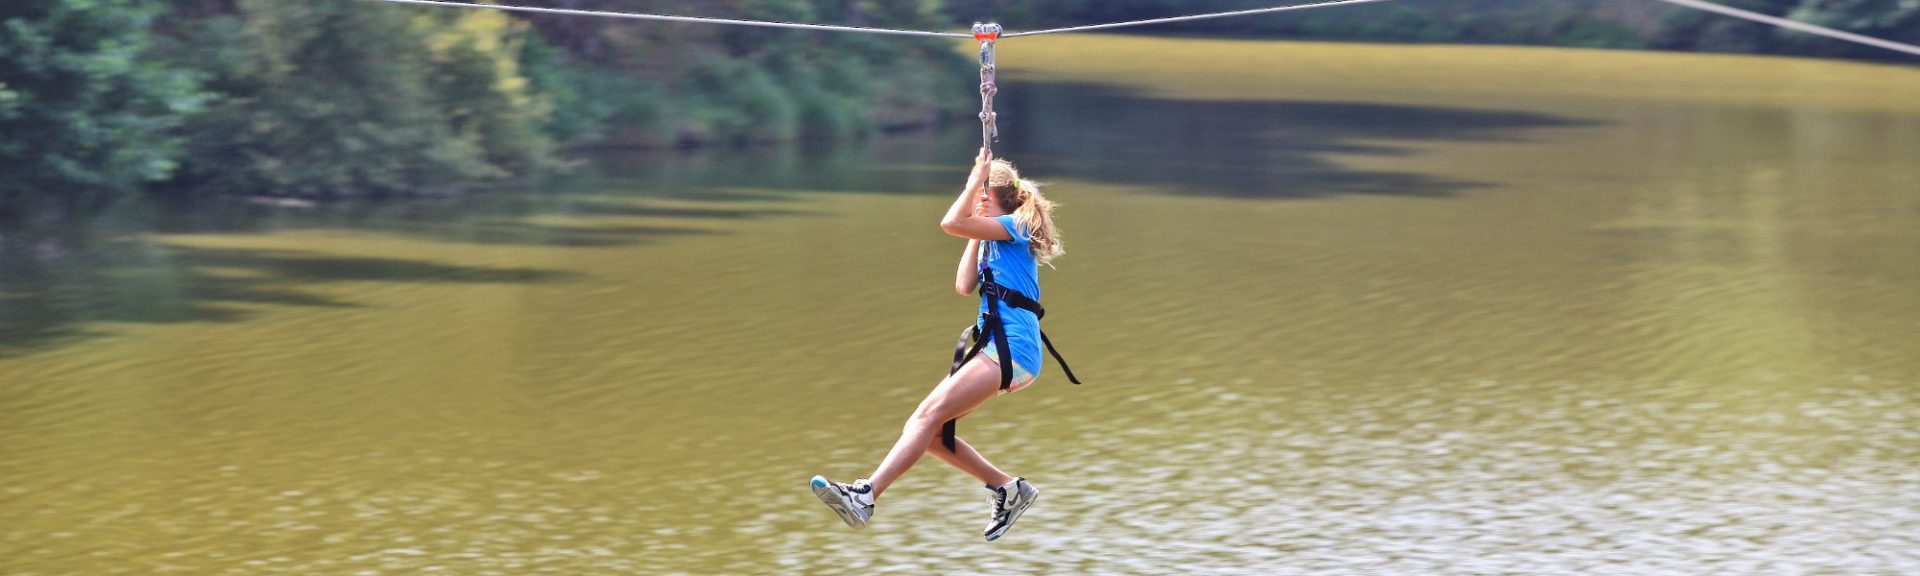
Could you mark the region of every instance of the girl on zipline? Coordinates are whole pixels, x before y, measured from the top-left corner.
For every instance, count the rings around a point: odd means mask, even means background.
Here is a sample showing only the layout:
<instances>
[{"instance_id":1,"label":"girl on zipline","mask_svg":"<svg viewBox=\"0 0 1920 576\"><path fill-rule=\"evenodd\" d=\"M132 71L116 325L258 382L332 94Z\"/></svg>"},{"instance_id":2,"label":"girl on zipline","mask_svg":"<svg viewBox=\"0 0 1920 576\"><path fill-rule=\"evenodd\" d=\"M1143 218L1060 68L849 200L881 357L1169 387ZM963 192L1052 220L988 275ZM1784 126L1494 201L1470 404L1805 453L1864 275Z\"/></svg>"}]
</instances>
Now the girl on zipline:
<instances>
[{"instance_id":1,"label":"girl on zipline","mask_svg":"<svg viewBox=\"0 0 1920 576\"><path fill-rule=\"evenodd\" d=\"M1040 373L1043 336L1039 330L1038 267L1063 254L1060 237L1052 222L1053 203L1043 197L1034 182L1021 179L1014 166L982 148L965 187L941 221L942 231L969 240L958 264L954 289L963 296L981 290L981 315L969 332L976 340L971 348L956 349L954 370L927 395L907 421L895 445L871 476L849 484L833 482L815 475L809 484L817 497L853 528L865 528L878 498L927 452L981 481L991 493L992 518L983 535L989 542L1001 537L1036 498L1039 492L1023 478L1010 476L985 459L973 447L953 436L954 423L999 394L1015 392L1031 384Z\"/></svg>"}]
</instances>

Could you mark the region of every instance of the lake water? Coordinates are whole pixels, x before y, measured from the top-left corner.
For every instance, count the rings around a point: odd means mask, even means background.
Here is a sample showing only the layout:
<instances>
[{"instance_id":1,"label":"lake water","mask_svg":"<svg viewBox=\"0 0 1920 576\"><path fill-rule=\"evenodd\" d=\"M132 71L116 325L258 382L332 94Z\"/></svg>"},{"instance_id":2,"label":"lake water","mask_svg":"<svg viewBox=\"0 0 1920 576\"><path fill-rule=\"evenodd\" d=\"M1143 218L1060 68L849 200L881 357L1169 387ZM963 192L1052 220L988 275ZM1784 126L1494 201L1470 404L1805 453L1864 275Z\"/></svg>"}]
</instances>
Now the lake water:
<instances>
[{"instance_id":1,"label":"lake water","mask_svg":"<svg viewBox=\"0 0 1920 576\"><path fill-rule=\"evenodd\" d=\"M1920 574L1920 139L1920 68L1787 59L1535 49L1232 42L1081 36L1003 42L1002 150L1058 200L1068 254L1043 273L1048 331L1088 384L1071 387L1051 364L1035 387L990 403L960 428L988 457L1045 493L1004 540L984 543L985 490L929 457L886 496L870 531L850 532L804 488L815 472L847 480L871 471L918 400L945 373L953 337L977 304L949 289L961 244L934 225L962 181L977 129L890 136L865 145L733 152L603 154L577 175L515 195L303 209L227 203L192 208L123 205L89 222L0 232L0 574L881 574Z\"/></svg>"}]
</instances>

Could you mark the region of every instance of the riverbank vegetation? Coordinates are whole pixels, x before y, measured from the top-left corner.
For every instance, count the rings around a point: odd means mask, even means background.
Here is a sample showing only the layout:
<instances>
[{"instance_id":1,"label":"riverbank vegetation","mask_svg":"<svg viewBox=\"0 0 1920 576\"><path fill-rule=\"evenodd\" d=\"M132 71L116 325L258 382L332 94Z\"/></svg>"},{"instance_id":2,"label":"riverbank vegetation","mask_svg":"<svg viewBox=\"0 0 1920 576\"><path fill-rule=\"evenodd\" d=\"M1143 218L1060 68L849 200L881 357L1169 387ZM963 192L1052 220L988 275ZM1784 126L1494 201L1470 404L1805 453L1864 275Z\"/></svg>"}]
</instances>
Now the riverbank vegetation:
<instances>
[{"instance_id":1,"label":"riverbank vegetation","mask_svg":"<svg viewBox=\"0 0 1920 576\"><path fill-rule=\"evenodd\" d=\"M947 42L754 29L411 7L352 1L200 0L17 0L0 8L0 148L0 207L86 204L144 190L179 195L244 195L331 198L443 193L507 182L558 167L568 147L727 145L778 141L857 139L878 130L924 125L966 111L972 90L971 64ZM946 26L937 1L873 2L754 0L696 7L664 3L563 0L546 5L595 10L655 10L697 15L918 28Z\"/></svg>"},{"instance_id":2,"label":"riverbank vegetation","mask_svg":"<svg viewBox=\"0 0 1920 576\"><path fill-rule=\"evenodd\" d=\"M443 193L513 182L563 166L569 150L600 146L740 145L798 140L839 141L966 116L975 104L973 63L953 43L935 40L402 6L347 0L8 0L0 12L0 212L36 204L83 205L135 193L341 198ZM1475 42L1731 51L1849 57L1882 57L1868 49L1655 4L1570 0L1438 0L1348 7L1273 17L1215 20L1154 28L1155 32L1382 41ZM958 29L970 20L992 18L1029 28L1191 13L1192 3L1167 0L1019 2L1008 0L730 0L692 3L649 0L524 0L523 5L923 29ZM1899 0L1731 0L1733 5L1902 41L1920 41L1920 4ZM1270 5L1250 0L1208 3L1208 10Z\"/></svg>"}]
</instances>

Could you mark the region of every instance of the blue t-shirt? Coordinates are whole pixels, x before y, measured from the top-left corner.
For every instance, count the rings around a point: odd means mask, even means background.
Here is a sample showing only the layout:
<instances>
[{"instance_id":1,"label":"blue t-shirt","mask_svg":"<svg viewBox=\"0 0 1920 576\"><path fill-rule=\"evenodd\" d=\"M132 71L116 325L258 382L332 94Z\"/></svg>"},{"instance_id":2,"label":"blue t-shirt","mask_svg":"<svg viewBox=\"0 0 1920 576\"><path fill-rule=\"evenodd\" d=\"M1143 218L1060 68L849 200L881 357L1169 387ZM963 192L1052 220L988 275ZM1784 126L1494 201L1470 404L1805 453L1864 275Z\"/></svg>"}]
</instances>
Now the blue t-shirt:
<instances>
[{"instance_id":1,"label":"blue t-shirt","mask_svg":"<svg viewBox=\"0 0 1920 576\"><path fill-rule=\"evenodd\" d=\"M992 271L996 283L1019 292L1036 301L1040 301L1037 264L1030 250L1029 237L1010 214L994 218L1010 233L1011 239L983 241L981 258ZM1031 312L1009 306L1002 302L999 307L1011 354L1016 365L1036 376L1040 375L1042 361L1039 319ZM982 298L980 311L983 315L987 310L987 302ZM984 323L980 321L979 325L984 331Z\"/></svg>"}]
</instances>

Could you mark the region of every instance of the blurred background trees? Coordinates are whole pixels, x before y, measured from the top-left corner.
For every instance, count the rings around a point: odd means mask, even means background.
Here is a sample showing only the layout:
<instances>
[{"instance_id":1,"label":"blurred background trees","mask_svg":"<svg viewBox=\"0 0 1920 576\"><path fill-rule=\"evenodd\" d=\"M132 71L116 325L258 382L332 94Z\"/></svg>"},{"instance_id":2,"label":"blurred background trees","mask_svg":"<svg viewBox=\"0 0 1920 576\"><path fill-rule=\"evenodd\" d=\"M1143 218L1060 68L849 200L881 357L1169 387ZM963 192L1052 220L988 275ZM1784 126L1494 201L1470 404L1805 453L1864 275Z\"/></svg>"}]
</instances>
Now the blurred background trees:
<instances>
[{"instance_id":1,"label":"blurred background trees","mask_svg":"<svg viewBox=\"0 0 1920 576\"><path fill-rule=\"evenodd\" d=\"M158 60L196 72L212 102L186 122L187 160L176 182L203 191L318 197L442 190L458 184L502 179L549 163L552 147L541 126L550 112L549 98L534 91L519 69L519 43L528 35L524 27L495 12L422 12L388 5L354 2L286 2L275 0L238 0L234 2L202 2L205 12L171 21Z\"/></svg>"},{"instance_id":2,"label":"blurred background trees","mask_svg":"<svg viewBox=\"0 0 1920 576\"><path fill-rule=\"evenodd\" d=\"M971 58L949 41L400 6L353 0L7 0L0 13L0 210L50 198L73 204L149 190L178 194L235 194L327 198L446 192L506 182L557 166L563 150L594 146L736 145L795 140L834 141L969 116L975 101ZM1900 55L1647 1L1559 0L1411 0L1262 17L1202 21L1143 29L1138 32L1369 41L1497 43L1742 52L1881 59ZM1270 6L1271 0L1060 0L1034 3L1009 0L522 0L522 5L959 31L970 21L992 19L1023 29ZM1725 0L1733 6L1905 42L1920 42L1920 3L1912 0Z\"/></svg>"},{"instance_id":3,"label":"blurred background trees","mask_svg":"<svg viewBox=\"0 0 1920 576\"><path fill-rule=\"evenodd\" d=\"M181 126L205 100L188 69L152 65L145 60L153 51L153 37L148 31L164 10L160 2L149 0L8 0L0 5L0 205L12 206L43 199L76 200L129 191L170 176L180 161Z\"/></svg>"}]
</instances>

